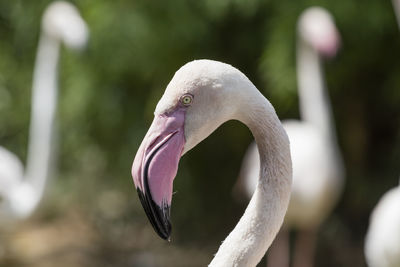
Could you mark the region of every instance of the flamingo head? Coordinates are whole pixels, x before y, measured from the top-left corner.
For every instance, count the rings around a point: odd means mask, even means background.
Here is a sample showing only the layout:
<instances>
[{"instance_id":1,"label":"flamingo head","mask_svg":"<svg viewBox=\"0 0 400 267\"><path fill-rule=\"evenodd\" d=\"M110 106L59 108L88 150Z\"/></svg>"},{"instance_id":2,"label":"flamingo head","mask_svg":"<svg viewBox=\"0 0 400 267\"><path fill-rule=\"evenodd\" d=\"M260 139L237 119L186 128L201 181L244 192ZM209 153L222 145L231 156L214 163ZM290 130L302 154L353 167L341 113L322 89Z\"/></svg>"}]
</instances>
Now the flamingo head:
<instances>
[{"instance_id":1,"label":"flamingo head","mask_svg":"<svg viewBox=\"0 0 400 267\"><path fill-rule=\"evenodd\" d=\"M48 6L43 16L42 21L42 28L47 35L65 43L66 46L79 49L86 45L88 38L89 33L88 28L85 22L80 15L80 14L76 7L71 4L71 3L63 1L55 1Z\"/></svg>"},{"instance_id":2,"label":"flamingo head","mask_svg":"<svg viewBox=\"0 0 400 267\"><path fill-rule=\"evenodd\" d=\"M298 26L298 32L303 41L309 44L313 48L321 55L329 58L335 56L340 46L340 36L338 31L335 25L334 19L330 13L325 9L321 7L312 7L305 10L301 15L299 19Z\"/></svg>"},{"instance_id":3,"label":"flamingo head","mask_svg":"<svg viewBox=\"0 0 400 267\"><path fill-rule=\"evenodd\" d=\"M235 117L237 107L232 92L228 93L227 90L233 90L237 81L237 74L245 75L229 65L211 60L196 60L185 65L177 71L166 89L164 94L157 105L154 119L137 152L132 167L132 174L134 183L145 211L153 227L160 237L168 240L171 232L170 211L172 196L173 181L176 175L180 158L184 154L213 132L217 127L227 120Z\"/></svg>"}]
</instances>

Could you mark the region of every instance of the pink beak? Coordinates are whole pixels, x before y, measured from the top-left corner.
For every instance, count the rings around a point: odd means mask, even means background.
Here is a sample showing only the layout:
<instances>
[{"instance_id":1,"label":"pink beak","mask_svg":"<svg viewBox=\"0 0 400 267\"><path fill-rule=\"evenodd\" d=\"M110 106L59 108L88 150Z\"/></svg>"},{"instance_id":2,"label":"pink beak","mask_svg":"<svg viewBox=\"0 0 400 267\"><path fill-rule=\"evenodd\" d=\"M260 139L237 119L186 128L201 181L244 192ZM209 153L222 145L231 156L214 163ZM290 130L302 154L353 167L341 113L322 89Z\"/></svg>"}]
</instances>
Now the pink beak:
<instances>
[{"instance_id":1,"label":"pink beak","mask_svg":"<svg viewBox=\"0 0 400 267\"><path fill-rule=\"evenodd\" d=\"M185 142L184 131L185 109L178 106L175 110L167 114L156 115L146 135L143 140L135 157L132 168L132 175L140 200L147 215L153 227L159 236L164 239L168 239L171 233L170 210L172 195L173 181L177 172L179 160L181 156Z\"/></svg>"}]
</instances>

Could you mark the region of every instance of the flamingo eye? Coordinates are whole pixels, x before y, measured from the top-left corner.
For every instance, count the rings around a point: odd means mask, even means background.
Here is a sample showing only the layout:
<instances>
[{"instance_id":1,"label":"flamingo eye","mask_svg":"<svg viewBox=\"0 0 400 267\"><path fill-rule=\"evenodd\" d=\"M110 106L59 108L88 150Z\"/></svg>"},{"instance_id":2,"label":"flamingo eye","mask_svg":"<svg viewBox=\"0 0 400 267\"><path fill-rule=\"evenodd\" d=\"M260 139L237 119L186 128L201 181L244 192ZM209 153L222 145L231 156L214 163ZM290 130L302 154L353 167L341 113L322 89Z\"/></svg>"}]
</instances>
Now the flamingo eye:
<instances>
[{"instance_id":1,"label":"flamingo eye","mask_svg":"<svg viewBox=\"0 0 400 267\"><path fill-rule=\"evenodd\" d=\"M180 100L180 101L183 105L187 106L191 105L191 104L193 100L193 96L188 94L184 95L183 95Z\"/></svg>"}]
</instances>

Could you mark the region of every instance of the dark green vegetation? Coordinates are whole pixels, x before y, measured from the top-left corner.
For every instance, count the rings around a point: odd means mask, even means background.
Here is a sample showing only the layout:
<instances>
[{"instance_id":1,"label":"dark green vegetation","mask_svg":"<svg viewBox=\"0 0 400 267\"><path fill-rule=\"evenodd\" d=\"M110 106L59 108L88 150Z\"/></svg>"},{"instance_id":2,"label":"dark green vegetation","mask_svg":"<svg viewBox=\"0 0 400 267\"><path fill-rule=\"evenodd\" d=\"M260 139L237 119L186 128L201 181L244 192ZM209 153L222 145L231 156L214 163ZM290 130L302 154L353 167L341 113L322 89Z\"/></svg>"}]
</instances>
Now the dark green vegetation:
<instances>
[{"instance_id":1,"label":"dark green vegetation","mask_svg":"<svg viewBox=\"0 0 400 267\"><path fill-rule=\"evenodd\" d=\"M246 0L191 1L105 0L75 1L91 30L90 44L80 55L63 49L60 67L58 122L58 158L55 173L40 209L30 221L10 237L10 251L0 265L15 266L28 262L33 266L54 266L54 262L64 262L65 266L154 266L204 266L210 259L222 240L236 223L244 208L244 204L236 204L230 193L238 173L243 155L252 138L246 127L236 122L227 123L182 159L176 180L172 214L173 229L172 243L168 244L154 234L140 204L129 173L137 149L152 119L152 113L168 82L180 66L193 59L206 58L227 62L241 69L274 105L281 119L298 117L295 69L296 19L302 10L311 5L321 5L332 11L342 37L342 49L336 58L324 65L340 144L345 161L347 180L344 194L334 213L321 229L318 245L316 266L362 266L364 261L362 248L370 211L384 192L397 185L400 172L400 35L390 1L373 0L364 2L341 0L334 1ZM32 71L38 41L41 14L49 1L1 0L0 5L0 144L16 153L25 161L29 123ZM39 255L21 251L31 251L38 243L21 246L20 235L30 238L30 234L43 228L56 232L51 235L40 232L41 241L31 241L47 244L48 250ZM72 237L73 241L65 241L65 236Z\"/></svg>"}]
</instances>

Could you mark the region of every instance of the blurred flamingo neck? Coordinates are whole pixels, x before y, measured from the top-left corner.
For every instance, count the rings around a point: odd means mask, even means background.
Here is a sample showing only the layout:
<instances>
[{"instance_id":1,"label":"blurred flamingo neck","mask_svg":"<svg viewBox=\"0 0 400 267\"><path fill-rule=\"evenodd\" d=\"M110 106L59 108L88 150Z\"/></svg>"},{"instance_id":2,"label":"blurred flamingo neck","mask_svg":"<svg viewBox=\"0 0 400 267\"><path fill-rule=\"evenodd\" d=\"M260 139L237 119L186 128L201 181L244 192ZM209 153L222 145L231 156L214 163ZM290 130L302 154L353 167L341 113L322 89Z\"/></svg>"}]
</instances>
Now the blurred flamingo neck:
<instances>
[{"instance_id":1,"label":"blurred flamingo neck","mask_svg":"<svg viewBox=\"0 0 400 267\"><path fill-rule=\"evenodd\" d=\"M51 158L51 148L53 140L53 132L57 101L57 69L60 45L59 41L43 33L42 34L39 42L34 71L33 80L30 127L29 140L25 178L24 182L31 186L35 193L38 199L32 201L33 208L39 200L42 195L48 175Z\"/></svg>"},{"instance_id":2,"label":"blurred flamingo neck","mask_svg":"<svg viewBox=\"0 0 400 267\"><path fill-rule=\"evenodd\" d=\"M327 96L326 87L324 80L323 70L320 57L317 51L304 41L305 40L299 39L297 46L297 75L299 96L300 116L302 120L310 123L319 129L325 136L331 140L336 140L335 131L332 121L333 121L331 111L330 102Z\"/></svg>"},{"instance_id":3,"label":"blurred flamingo neck","mask_svg":"<svg viewBox=\"0 0 400 267\"><path fill-rule=\"evenodd\" d=\"M234 229L223 242L213 260L209 266L254 266L259 262L274 239L282 224L289 200L290 195L292 174L289 144L288 138L271 104L257 91L257 96L249 99L248 103L245 109L246 113L242 115L240 120L249 127L255 138L260 153L261 167L259 181L255 192L244 214Z\"/></svg>"}]
</instances>

